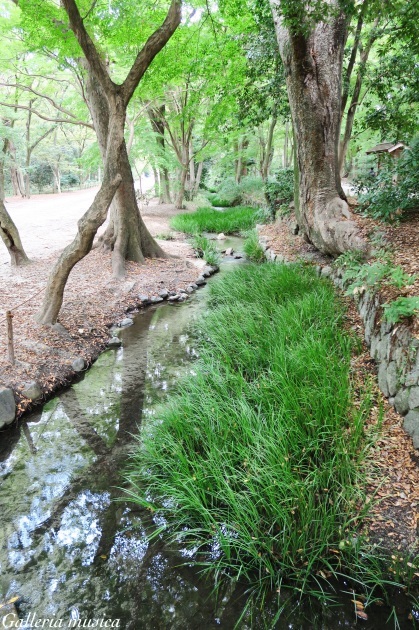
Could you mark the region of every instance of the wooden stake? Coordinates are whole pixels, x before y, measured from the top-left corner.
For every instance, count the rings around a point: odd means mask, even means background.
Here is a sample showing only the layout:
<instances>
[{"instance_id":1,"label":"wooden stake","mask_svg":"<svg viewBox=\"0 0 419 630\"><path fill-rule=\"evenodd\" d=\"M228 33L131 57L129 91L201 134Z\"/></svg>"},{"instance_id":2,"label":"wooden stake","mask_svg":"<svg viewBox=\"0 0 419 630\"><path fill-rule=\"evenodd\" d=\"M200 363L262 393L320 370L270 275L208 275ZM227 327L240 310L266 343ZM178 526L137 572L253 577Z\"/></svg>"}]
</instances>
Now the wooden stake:
<instances>
[{"instance_id":1,"label":"wooden stake","mask_svg":"<svg viewBox=\"0 0 419 630\"><path fill-rule=\"evenodd\" d=\"M12 324L13 315L11 311L6 311L7 329L7 335L8 357L10 362L13 366L15 363L14 347L13 340L13 322Z\"/></svg>"}]
</instances>

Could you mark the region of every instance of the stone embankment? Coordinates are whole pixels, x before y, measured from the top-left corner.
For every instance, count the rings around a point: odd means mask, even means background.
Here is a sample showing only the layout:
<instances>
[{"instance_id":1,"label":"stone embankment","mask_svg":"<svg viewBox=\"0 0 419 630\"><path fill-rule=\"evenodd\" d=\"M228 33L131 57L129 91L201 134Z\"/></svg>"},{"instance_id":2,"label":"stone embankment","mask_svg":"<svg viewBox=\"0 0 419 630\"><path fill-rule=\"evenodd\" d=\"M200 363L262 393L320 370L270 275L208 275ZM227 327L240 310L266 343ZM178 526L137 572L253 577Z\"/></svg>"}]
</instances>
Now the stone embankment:
<instances>
[{"instance_id":1,"label":"stone embankment","mask_svg":"<svg viewBox=\"0 0 419 630\"><path fill-rule=\"evenodd\" d=\"M403 323L388 323L383 318L382 299L379 292L371 292L366 290L353 296L364 325L364 338L378 369L378 386L391 405L404 417L404 428L412 438L414 447L419 449L419 339L413 336L408 326ZM329 278L340 290L345 288L341 270L327 265L321 266L315 266L319 275ZM259 240L260 244L265 251L265 258L269 261L287 263L285 257L277 254L269 245L268 239L260 235Z\"/></svg>"}]
</instances>

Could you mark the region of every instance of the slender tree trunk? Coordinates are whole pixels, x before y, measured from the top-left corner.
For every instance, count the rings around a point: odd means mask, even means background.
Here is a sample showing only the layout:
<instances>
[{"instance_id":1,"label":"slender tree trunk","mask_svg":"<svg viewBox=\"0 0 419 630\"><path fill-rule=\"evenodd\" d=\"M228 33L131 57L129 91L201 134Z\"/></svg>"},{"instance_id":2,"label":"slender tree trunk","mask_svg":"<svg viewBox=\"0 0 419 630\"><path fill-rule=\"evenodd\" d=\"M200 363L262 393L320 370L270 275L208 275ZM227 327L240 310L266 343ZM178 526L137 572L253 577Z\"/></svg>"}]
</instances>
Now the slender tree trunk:
<instances>
[{"instance_id":1,"label":"slender tree trunk","mask_svg":"<svg viewBox=\"0 0 419 630\"><path fill-rule=\"evenodd\" d=\"M342 174L344 167L347 152L352 133L353 125L358 104L359 104L362 85L367 63L371 49L377 37L377 33L376 29L379 22L379 18L376 18L373 25L373 29L369 38L365 46L361 51L360 56L360 61L350 105L347 113L344 134L343 138L340 144L339 159L338 166L340 175ZM348 97L346 94L345 103Z\"/></svg>"},{"instance_id":2,"label":"slender tree trunk","mask_svg":"<svg viewBox=\"0 0 419 630\"><path fill-rule=\"evenodd\" d=\"M166 165L165 167L166 159L165 127L163 121L165 114L165 105L162 105L156 109L151 107L147 110L152 128L156 135L156 139L159 149L159 156L161 165L159 167L159 180L160 184L159 203L172 203L170 192L169 174Z\"/></svg>"},{"instance_id":3,"label":"slender tree trunk","mask_svg":"<svg viewBox=\"0 0 419 630\"><path fill-rule=\"evenodd\" d=\"M176 195L175 207L178 209L184 209L183 201L184 199L185 187L188 170L187 166L183 166L180 175L179 188Z\"/></svg>"},{"instance_id":4,"label":"slender tree trunk","mask_svg":"<svg viewBox=\"0 0 419 630\"><path fill-rule=\"evenodd\" d=\"M300 228L317 248L326 254L337 255L349 249L366 249L366 244L360 236L355 222L350 219L350 214L341 185L338 164L338 150L341 104L341 84L343 53L347 30L347 18L339 10L338 0L329 0L332 15L327 22L321 22L314 26L308 34L292 32L282 23L280 0L270 0L280 52L285 70L287 87L296 142L299 176Z\"/></svg>"},{"instance_id":5,"label":"slender tree trunk","mask_svg":"<svg viewBox=\"0 0 419 630\"><path fill-rule=\"evenodd\" d=\"M17 229L12 219L7 211L3 201L0 201L0 236L8 250L11 258L11 262L12 266L19 266L30 262L25 252Z\"/></svg>"},{"instance_id":6,"label":"slender tree trunk","mask_svg":"<svg viewBox=\"0 0 419 630\"><path fill-rule=\"evenodd\" d=\"M193 192L193 197L195 197L198 193L199 188L202 176L203 166L203 161L199 162L195 179L195 184Z\"/></svg>"},{"instance_id":7,"label":"slender tree trunk","mask_svg":"<svg viewBox=\"0 0 419 630\"><path fill-rule=\"evenodd\" d=\"M56 194L61 194L61 178L60 169L58 165L55 165L50 168L52 168L53 176L53 192Z\"/></svg>"},{"instance_id":8,"label":"slender tree trunk","mask_svg":"<svg viewBox=\"0 0 419 630\"><path fill-rule=\"evenodd\" d=\"M160 183L158 170L153 164L152 167L154 182L154 196L159 198L160 196Z\"/></svg>"},{"instance_id":9,"label":"slender tree trunk","mask_svg":"<svg viewBox=\"0 0 419 630\"><path fill-rule=\"evenodd\" d=\"M270 122L266 144L264 158L262 166L262 178L265 182L268 177L270 165L272 161L273 155L273 135L277 121L276 114L273 114Z\"/></svg>"}]
</instances>

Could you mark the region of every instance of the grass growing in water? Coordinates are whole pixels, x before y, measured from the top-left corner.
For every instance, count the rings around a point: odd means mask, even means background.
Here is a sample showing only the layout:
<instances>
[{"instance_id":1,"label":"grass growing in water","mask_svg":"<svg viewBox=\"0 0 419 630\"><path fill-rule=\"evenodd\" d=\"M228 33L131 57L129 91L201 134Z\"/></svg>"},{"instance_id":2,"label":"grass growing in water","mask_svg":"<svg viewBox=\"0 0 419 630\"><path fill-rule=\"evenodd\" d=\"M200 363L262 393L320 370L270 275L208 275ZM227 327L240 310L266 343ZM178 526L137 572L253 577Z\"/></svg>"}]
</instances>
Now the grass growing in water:
<instances>
[{"instance_id":1,"label":"grass growing in water","mask_svg":"<svg viewBox=\"0 0 419 630\"><path fill-rule=\"evenodd\" d=\"M343 313L330 285L302 266L265 264L241 267L210 287L210 311L201 322L200 358L194 365L194 374L184 379L177 394L172 395L157 418L143 428L128 476L133 500L160 513L168 522L168 536L203 551L202 563L217 574L246 580L260 598L269 590L280 589L283 582L306 593L313 588L312 576L338 565L342 558L351 558L351 533L355 527L355 505L362 495L359 486L365 447L363 424L370 405L367 399L360 409L353 406L350 379L351 340L341 325Z\"/></svg>"},{"instance_id":2,"label":"grass growing in water","mask_svg":"<svg viewBox=\"0 0 419 630\"><path fill-rule=\"evenodd\" d=\"M265 253L259 242L258 235L255 229L247 232L243 247L244 252L249 260L253 262L260 263L265 260Z\"/></svg>"},{"instance_id":3,"label":"grass growing in water","mask_svg":"<svg viewBox=\"0 0 419 630\"><path fill-rule=\"evenodd\" d=\"M195 235L191 242L192 246L193 246L198 257L203 258L209 265L214 266L218 266L220 262L220 255L214 243L204 236L200 235Z\"/></svg>"},{"instance_id":4,"label":"grass growing in water","mask_svg":"<svg viewBox=\"0 0 419 630\"><path fill-rule=\"evenodd\" d=\"M188 234L198 234L205 231L217 233L234 234L249 229L255 225L257 209L249 207L241 207L229 208L222 212L215 210L212 208L205 207L199 209L192 213L182 213L177 215L172 218L170 224L171 228Z\"/></svg>"}]
</instances>

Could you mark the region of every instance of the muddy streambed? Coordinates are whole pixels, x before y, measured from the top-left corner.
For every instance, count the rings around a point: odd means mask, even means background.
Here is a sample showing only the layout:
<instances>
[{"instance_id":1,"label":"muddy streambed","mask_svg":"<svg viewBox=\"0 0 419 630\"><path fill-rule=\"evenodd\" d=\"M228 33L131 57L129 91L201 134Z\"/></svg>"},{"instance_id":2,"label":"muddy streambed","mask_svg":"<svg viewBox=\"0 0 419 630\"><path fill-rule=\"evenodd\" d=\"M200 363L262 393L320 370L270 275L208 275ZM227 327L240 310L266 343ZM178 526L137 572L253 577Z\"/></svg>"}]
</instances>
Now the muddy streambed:
<instances>
[{"instance_id":1,"label":"muddy streambed","mask_svg":"<svg viewBox=\"0 0 419 630\"><path fill-rule=\"evenodd\" d=\"M128 502L120 488L123 482L121 475L133 444L138 425L153 418L156 408L181 375L192 368L195 351L189 325L205 309L206 291L205 287L183 304L164 304L144 310L135 317L134 324L121 332L122 348L105 352L79 382L2 436L0 454L0 602L17 595L21 598L17 605L22 627L100 627L101 620L113 620L115 627L136 630L233 628L240 617L244 601L243 591L237 588L216 599L211 581L204 581L184 550L169 548L159 539L149 544L147 537L156 526L147 512ZM357 628L353 607L348 596L339 608L308 602L296 603L290 616L279 621L276 628ZM393 628L393 622L386 623L390 610L378 607L363 626L367 628ZM213 283L241 261L225 259ZM219 243L218 247L240 249L239 239L228 239ZM262 621L254 619L239 623L241 628L263 628ZM409 611L406 602L399 627L413 627L406 621ZM36 620L50 620L48 624L35 626Z\"/></svg>"}]
</instances>

